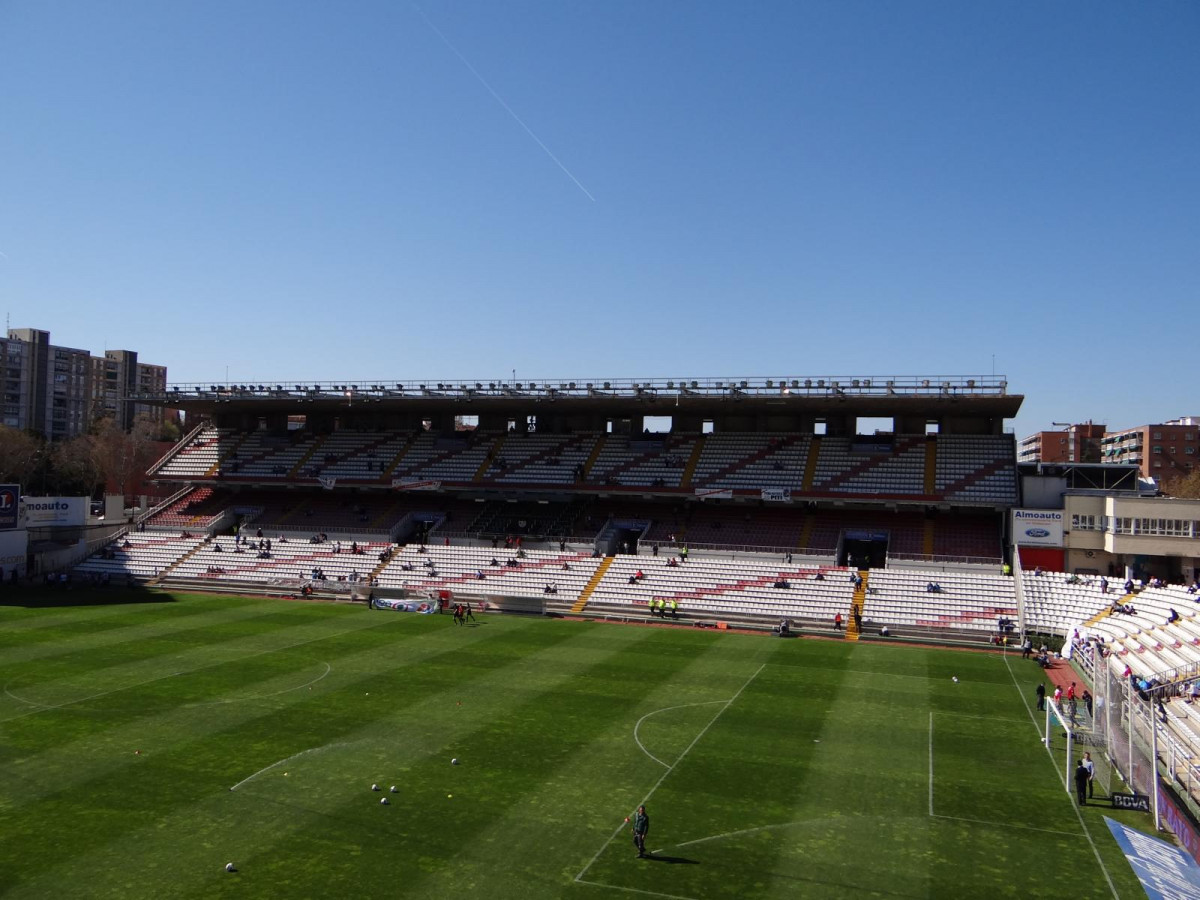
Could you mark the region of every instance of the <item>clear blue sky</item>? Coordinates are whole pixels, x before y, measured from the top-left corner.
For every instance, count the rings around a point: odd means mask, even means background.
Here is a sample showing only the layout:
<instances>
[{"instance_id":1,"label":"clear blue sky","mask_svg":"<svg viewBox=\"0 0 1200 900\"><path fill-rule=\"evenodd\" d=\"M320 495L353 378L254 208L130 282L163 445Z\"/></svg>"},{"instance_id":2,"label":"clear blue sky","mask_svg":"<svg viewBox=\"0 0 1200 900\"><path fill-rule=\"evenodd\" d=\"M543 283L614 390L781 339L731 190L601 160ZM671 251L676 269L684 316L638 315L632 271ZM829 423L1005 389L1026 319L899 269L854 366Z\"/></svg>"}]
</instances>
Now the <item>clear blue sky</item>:
<instances>
[{"instance_id":1,"label":"clear blue sky","mask_svg":"<svg viewBox=\"0 0 1200 900\"><path fill-rule=\"evenodd\" d=\"M1193 327L1200 302L1200 4L1192 2L550 2L169 2L6 0L0 6L0 300L14 327L43 327L63 346L137 349L144 360L168 365L171 380L260 381L503 378L515 367L519 378L992 374L1027 396L1017 433L1090 418L1117 427L1200 412Z\"/></svg>"}]
</instances>

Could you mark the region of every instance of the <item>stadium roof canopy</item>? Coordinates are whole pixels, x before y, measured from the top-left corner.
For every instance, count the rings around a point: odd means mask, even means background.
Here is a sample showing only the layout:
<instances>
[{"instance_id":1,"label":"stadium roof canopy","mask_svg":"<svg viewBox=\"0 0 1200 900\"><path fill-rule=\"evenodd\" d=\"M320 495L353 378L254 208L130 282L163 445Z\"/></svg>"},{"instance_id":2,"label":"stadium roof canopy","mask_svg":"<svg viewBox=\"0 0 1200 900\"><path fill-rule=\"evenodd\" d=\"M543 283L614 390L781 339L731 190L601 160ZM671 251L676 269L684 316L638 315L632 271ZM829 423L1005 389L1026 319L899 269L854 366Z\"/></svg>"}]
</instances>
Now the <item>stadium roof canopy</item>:
<instances>
[{"instance_id":1,"label":"stadium roof canopy","mask_svg":"<svg viewBox=\"0 0 1200 900\"><path fill-rule=\"evenodd\" d=\"M1002 419L1016 416L1024 396L1010 393L1004 377L892 376L808 376L779 378L753 377L661 379L558 379L523 381L438 380L389 382L382 381L230 384L173 384L164 391L135 393L130 399L206 415L235 412L260 414L334 412L368 405L381 412L451 411L455 414L527 414L547 403L560 412L579 411L621 413L634 411L643 416L686 414L695 415L729 413L730 404L743 404L744 411L820 414L827 411L866 417L910 416L942 417L951 405L956 415Z\"/></svg>"}]
</instances>

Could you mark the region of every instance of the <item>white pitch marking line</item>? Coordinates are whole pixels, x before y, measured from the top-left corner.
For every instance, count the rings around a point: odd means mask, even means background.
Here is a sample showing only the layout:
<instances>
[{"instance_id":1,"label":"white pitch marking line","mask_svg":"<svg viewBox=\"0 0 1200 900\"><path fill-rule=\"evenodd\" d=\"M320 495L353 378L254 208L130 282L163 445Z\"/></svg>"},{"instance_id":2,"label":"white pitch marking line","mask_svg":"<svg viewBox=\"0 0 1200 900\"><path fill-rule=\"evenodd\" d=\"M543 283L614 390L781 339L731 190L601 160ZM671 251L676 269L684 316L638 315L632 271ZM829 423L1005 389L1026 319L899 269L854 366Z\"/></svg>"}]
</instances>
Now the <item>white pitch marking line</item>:
<instances>
[{"instance_id":1,"label":"white pitch marking line","mask_svg":"<svg viewBox=\"0 0 1200 900\"><path fill-rule=\"evenodd\" d=\"M1023 825L1016 823L1007 823L935 814L931 813L932 818L968 823L1002 828L1017 829L1064 836L1077 839L1077 833L1050 829L1046 829Z\"/></svg>"},{"instance_id":2,"label":"white pitch marking line","mask_svg":"<svg viewBox=\"0 0 1200 900\"><path fill-rule=\"evenodd\" d=\"M763 663L743 684L733 696L729 698L713 717L685 749L672 765L668 767L637 806L645 805L673 770L680 764L690 751L729 707L735 702L749 685L765 667L767 663ZM617 836L625 828L622 822L614 831L589 862L573 880L583 883L583 877Z\"/></svg>"},{"instance_id":3,"label":"white pitch marking line","mask_svg":"<svg viewBox=\"0 0 1200 900\"><path fill-rule=\"evenodd\" d=\"M929 787L928 791L929 815L934 817L934 755L933 732L933 711L930 709L929 718Z\"/></svg>"},{"instance_id":4,"label":"white pitch marking line","mask_svg":"<svg viewBox=\"0 0 1200 900\"><path fill-rule=\"evenodd\" d=\"M654 891L604 883L585 880L577 877L576 882L582 884L643 895L665 898L669 900L696 900L696 898L688 897L681 895L668 894Z\"/></svg>"},{"instance_id":5,"label":"white pitch marking line","mask_svg":"<svg viewBox=\"0 0 1200 900\"><path fill-rule=\"evenodd\" d=\"M40 704L25 700L5 689L5 693L11 697L36 708L3 721L10 721L43 711L59 709L110 694L144 685L158 680L183 674L182 672L173 672L118 688L93 694L78 699L66 701L62 703L50 705Z\"/></svg>"},{"instance_id":6,"label":"white pitch marking line","mask_svg":"<svg viewBox=\"0 0 1200 900\"><path fill-rule=\"evenodd\" d=\"M1119 900L1119 895L1112 880L1095 843L1075 802L1068 793L1068 799L1084 834L1091 847L1112 894L1114 900ZM1002 654L1005 666L1036 731L1040 734L1038 722L1008 662L1007 653ZM1053 752L1043 743L1047 753L1054 764Z\"/></svg>"},{"instance_id":7,"label":"white pitch marking line","mask_svg":"<svg viewBox=\"0 0 1200 900\"><path fill-rule=\"evenodd\" d=\"M306 683L296 686L269 693L257 694L247 696L189 704L190 707L195 707L209 705L216 705L270 698L307 687L318 682L328 676L332 670L329 663L325 661L318 661L325 666L325 671L320 675Z\"/></svg>"},{"instance_id":8,"label":"white pitch marking line","mask_svg":"<svg viewBox=\"0 0 1200 900\"><path fill-rule=\"evenodd\" d=\"M657 709L641 717L635 725L633 731L635 741L644 754L656 762L670 769L670 765L657 758L647 750L638 737L638 731L642 723L648 718L663 712L696 706L717 704L727 702L722 700L714 700L695 703L685 704Z\"/></svg>"},{"instance_id":9,"label":"white pitch marking line","mask_svg":"<svg viewBox=\"0 0 1200 900\"><path fill-rule=\"evenodd\" d=\"M812 820L798 820L793 822L781 823L722 833L673 845L671 849L679 848L701 843L768 830L808 824Z\"/></svg>"},{"instance_id":10,"label":"white pitch marking line","mask_svg":"<svg viewBox=\"0 0 1200 900\"><path fill-rule=\"evenodd\" d=\"M261 769L229 788L231 792L260 775L272 769L299 757L322 750L345 745L346 744L338 742L307 749L299 752L269 765Z\"/></svg>"}]
</instances>

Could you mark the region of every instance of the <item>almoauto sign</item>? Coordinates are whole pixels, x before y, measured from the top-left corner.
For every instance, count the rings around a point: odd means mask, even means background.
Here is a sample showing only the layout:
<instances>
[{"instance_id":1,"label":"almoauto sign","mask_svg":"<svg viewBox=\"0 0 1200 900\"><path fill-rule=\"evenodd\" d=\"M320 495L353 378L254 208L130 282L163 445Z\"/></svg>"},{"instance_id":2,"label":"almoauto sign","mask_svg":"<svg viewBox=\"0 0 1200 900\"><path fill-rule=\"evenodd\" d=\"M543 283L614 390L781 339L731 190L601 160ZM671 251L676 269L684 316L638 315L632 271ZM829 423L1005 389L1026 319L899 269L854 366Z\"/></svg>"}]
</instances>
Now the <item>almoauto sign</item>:
<instances>
[{"instance_id":1,"label":"almoauto sign","mask_svg":"<svg viewBox=\"0 0 1200 900\"><path fill-rule=\"evenodd\" d=\"M81 526L86 523L87 497L24 497L20 500L22 524L28 528L55 526Z\"/></svg>"},{"instance_id":2,"label":"almoauto sign","mask_svg":"<svg viewBox=\"0 0 1200 900\"><path fill-rule=\"evenodd\" d=\"M1015 544L1028 546L1063 547L1064 512L1059 510L1016 509L1012 511L1012 532Z\"/></svg>"}]
</instances>

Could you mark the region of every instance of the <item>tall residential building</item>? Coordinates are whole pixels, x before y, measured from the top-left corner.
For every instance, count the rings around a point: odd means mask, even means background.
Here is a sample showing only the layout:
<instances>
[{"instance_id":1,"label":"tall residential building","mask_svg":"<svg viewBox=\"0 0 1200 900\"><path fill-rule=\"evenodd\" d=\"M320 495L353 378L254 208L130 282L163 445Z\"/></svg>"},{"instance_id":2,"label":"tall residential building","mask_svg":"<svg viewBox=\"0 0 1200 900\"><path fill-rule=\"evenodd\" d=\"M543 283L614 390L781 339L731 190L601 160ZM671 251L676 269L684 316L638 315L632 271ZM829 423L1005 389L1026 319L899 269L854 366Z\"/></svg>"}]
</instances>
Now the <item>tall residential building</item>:
<instances>
[{"instance_id":1,"label":"tall residential building","mask_svg":"<svg viewBox=\"0 0 1200 900\"><path fill-rule=\"evenodd\" d=\"M36 431L53 440L69 438L85 431L90 422L90 354L85 350L50 345L48 332L35 329L10 329L4 342L4 425Z\"/></svg>"},{"instance_id":2,"label":"tall residential building","mask_svg":"<svg viewBox=\"0 0 1200 900\"><path fill-rule=\"evenodd\" d=\"M132 428L135 419L140 415L146 416L158 426L164 421L164 408L128 401L124 398L141 391L166 392L167 367L139 363L137 352L125 350L108 350L103 357L92 357L92 418L113 417L125 432Z\"/></svg>"},{"instance_id":3,"label":"tall residential building","mask_svg":"<svg viewBox=\"0 0 1200 900\"><path fill-rule=\"evenodd\" d=\"M1129 463L1138 465L1143 477L1166 480L1187 475L1196 468L1200 444L1200 416L1178 418L1161 424L1150 424L1108 433L1101 441L1102 461L1108 463Z\"/></svg>"},{"instance_id":4,"label":"tall residential building","mask_svg":"<svg viewBox=\"0 0 1200 900\"><path fill-rule=\"evenodd\" d=\"M166 390L166 367L138 363L136 351L107 351L103 357L93 357L85 350L57 346L50 343L50 332L35 329L9 329L6 339L0 337L0 370L3 380L3 406L0 423L10 427L38 432L53 440L69 439L85 432L97 417L111 416L127 431L137 415L147 414L159 425L165 420L163 409L126 401L126 397L140 390Z\"/></svg>"},{"instance_id":5,"label":"tall residential building","mask_svg":"<svg viewBox=\"0 0 1200 900\"><path fill-rule=\"evenodd\" d=\"M1105 434L1105 426L1089 423L1068 425L1064 431L1042 431L1024 438L1018 443L1018 462L1025 463L1098 463L1102 462L1101 441Z\"/></svg>"}]
</instances>

